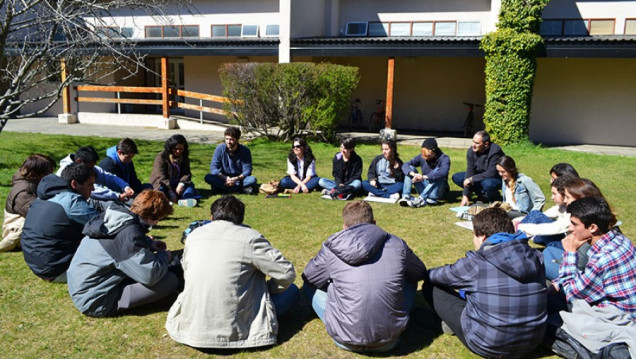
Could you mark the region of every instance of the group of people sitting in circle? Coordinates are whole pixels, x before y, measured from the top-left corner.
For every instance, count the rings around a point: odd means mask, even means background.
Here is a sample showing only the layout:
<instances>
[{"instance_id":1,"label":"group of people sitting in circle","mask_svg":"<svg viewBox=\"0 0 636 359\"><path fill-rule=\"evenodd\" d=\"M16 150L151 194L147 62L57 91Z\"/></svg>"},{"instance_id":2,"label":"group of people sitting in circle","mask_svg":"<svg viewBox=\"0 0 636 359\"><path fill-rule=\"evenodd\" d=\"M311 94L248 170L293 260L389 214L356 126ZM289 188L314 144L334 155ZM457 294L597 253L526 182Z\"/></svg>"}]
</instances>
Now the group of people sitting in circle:
<instances>
[{"instance_id":1,"label":"group of people sitting in circle","mask_svg":"<svg viewBox=\"0 0 636 359\"><path fill-rule=\"evenodd\" d=\"M417 321L436 330L454 334L472 352L485 357L512 358L527 356L549 336L576 342L589 353L636 357L636 248L621 232L609 204L593 181L581 178L571 165L560 163L550 169L553 206L542 213L545 198L534 181L518 171L514 161L482 131L477 133L467 153L467 170L451 177L462 190L462 205L469 205L473 191L482 202L500 201L508 206L485 208L472 217L474 250L453 264L428 269L403 240L377 226L370 203L358 201L347 202L342 211L343 229L329 237L302 272L303 291L337 347L354 352L385 352L397 347L412 313ZM240 130L230 127L225 133L225 142L216 148L205 180L214 192L230 194L216 199L210 207L210 222L195 229L187 236L182 254L168 250L165 243L148 235L149 229L173 213L173 202L188 205L198 196L191 179L187 140L181 135L171 136L155 159L149 183L143 184L137 177L132 159L139 151L129 138L108 149L101 163L93 147L82 147L62 160L56 175L54 161L44 154L30 155L15 175L5 208L1 251L21 245L26 264L39 277L50 282L66 282L72 302L81 313L96 317L119 315L129 310L179 293L167 316L165 328L173 340L197 348L244 348L276 345L278 318L294 306L302 291L294 284L296 274L293 264L259 232L243 224L246 206L231 193L254 193L256 187L250 150L239 143ZM312 149L302 138L295 138L287 162L287 174L279 184L295 193L306 193L319 187L346 200L362 190L378 197L400 196L400 205L420 207L436 203L447 193L450 160L431 138L425 140L420 154L403 164L393 141L382 142L382 154L372 160L365 182L360 177L363 166L352 138L345 138L333 160L333 180L317 177ZM419 281L427 307L413 310ZM415 187L417 196L411 197L411 186Z\"/></svg>"}]
</instances>

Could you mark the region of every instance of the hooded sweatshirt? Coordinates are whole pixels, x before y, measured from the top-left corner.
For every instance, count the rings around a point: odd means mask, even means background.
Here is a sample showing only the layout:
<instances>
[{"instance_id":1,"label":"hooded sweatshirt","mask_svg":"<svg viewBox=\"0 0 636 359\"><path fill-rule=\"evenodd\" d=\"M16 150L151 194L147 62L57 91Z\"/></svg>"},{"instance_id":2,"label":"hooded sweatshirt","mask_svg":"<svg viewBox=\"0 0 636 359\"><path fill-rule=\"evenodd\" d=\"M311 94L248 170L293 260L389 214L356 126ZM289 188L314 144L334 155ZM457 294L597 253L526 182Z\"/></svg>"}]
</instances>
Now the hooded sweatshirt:
<instances>
[{"instance_id":1,"label":"hooded sweatshirt","mask_svg":"<svg viewBox=\"0 0 636 359\"><path fill-rule=\"evenodd\" d=\"M141 182L138 178L136 172L135 167L133 162L123 163L120 159L117 152L117 146L114 146L107 149L106 156L100 161L99 166L103 170L115 175L130 185L130 186L137 194L143 190Z\"/></svg>"},{"instance_id":2,"label":"hooded sweatshirt","mask_svg":"<svg viewBox=\"0 0 636 359\"><path fill-rule=\"evenodd\" d=\"M25 261L34 273L44 279L52 280L66 271L75 252L82 238L82 228L87 221L99 213L80 195L69 188L67 181L51 173L43 178L37 188L38 199L32 202L30 209L26 217L21 240Z\"/></svg>"},{"instance_id":3,"label":"hooded sweatshirt","mask_svg":"<svg viewBox=\"0 0 636 359\"><path fill-rule=\"evenodd\" d=\"M466 252L466 257L459 260L454 264L431 269L429 275L430 283L465 291L467 303L461 315L462 330L468 346L474 352L485 357L501 357L514 358L527 356L543 340L547 317L547 292L542 258L537 251L528 246L527 238L521 231L514 234L497 233L488 238L477 251Z\"/></svg>"},{"instance_id":4,"label":"hooded sweatshirt","mask_svg":"<svg viewBox=\"0 0 636 359\"><path fill-rule=\"evenodd\" d=\"M310 284L323 289L327 286L327 301L324 321L327 333L338 342L351 345L366 346L382 345L396 340L406 327L409 317L404 307L403 289L405 279L415 283L423 278L426 268L420 259L416 256L402 239L390 234L373 224L358 224L332 235L323 245L316 257L312 258L304 271L303 276Z\"/></svg>"},{"instance_id":5,"label":"hooded sweatshirt","mask_svg":"<svg viewBox=\"0 0 636 359\"><path fill-rule=\"evenodd\" d=\"M83 232L86 236L80 245L67 273L68 290L74 304L80 312L92 316L116 315L118 301L125 286L135 282L148 286L154 285L164 277L168 270L168 257L165 251L154 253L149 249L152 242L146 235L149 227L142 223L137 215L132 213L121 203L113 203L105 212L89 221L84 228Z\"/></svg>"}]
</instances>

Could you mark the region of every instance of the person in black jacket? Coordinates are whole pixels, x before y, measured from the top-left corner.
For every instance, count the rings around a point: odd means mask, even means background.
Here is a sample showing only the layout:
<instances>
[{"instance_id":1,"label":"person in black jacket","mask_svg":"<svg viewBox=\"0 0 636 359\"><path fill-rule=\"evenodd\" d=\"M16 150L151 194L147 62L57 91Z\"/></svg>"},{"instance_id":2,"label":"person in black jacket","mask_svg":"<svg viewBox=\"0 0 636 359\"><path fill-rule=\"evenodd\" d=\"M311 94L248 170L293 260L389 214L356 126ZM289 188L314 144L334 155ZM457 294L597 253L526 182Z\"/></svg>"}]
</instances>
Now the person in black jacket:
<instances>
[{"instance_id":1,"label":"person in black jacket","mask_svg":"<svg viewBox=\"0 0 636 359\"><path fill-rule=\"evenodd\" d=\"M483 197L489 202L497 201L501 200L500 190L502 186L502 181L496 169L496 163L504 154L503 150L497 144L491 143L489 134L485 131L479 131L473 136L472 145L467 152L467 171L453 174L452 181L457 185L462 188L462 197L461 206L465 206L470 205L470 193L474 192Z\"/></svg>"},{"instance_id":2,"label":"person in black jacket","mask_svg":"<svg viewBox=\"0 0 636 359\"><path fill-rule=\"evenodd\" d=\"M25 261L34 274L45 280L59 282L66 282L66 272L75 253L83 237L82 230L85 224L93 217L99 214L98 210L91 206L87 201L94 188L95 178L95 173L91 167L82 163L72 163L65 168L60 177L51 174L43 178L38 186L37 191L38 198L32 202L30 209L26 217L21 239L21 244Z\"/></svg>"},{"instance_id":3,"label":"person in black jacket","mask_svg":"<svg viewBox=\"0 0 636 359\"><path fill-rule=\"evenodd\" d=\"M335 193L337 189L342 190L348 187L345 191L349 194L355 194L361 191L362 187L362 180L361 176L363 165L362 159L355 153L356 140L350 137L342 138L339 152L334 155L332 162L332 173L334 180L323 178L319 179L319 184L323 189L322 194L325 195Z\"/></svg>"},{"instance_id":4,"label":"person in black jacket","mask_svg":"<svg viewBox=\"0 0 636 359\"><path fill-rule=\"evenodd\" d=\"M102 159L99 165L104 171L111 173L128 183L137 195L141 190L153 188L150 184L142 184L137 175L133 161L133 159L138 153L138 149L136 144L131 138L124 138L115 146L108 148L106 152L106 157Z\"/></svg>"},{"instance_id":5,"label":"person in black jacket","mask_svg":"<svg viewBox=\"0 0 636 359\"><path fill-rule=\"evenodd\" d=\"M398 199L403 188L404 174L401 168L403 163L398 154L396 142L392 140L384 140L381 145L382 147L382 154L375 157L369 167L367 175L369 179L362 182L363 190L369 192L369 196Z\"/></svg>"}]
</instances>

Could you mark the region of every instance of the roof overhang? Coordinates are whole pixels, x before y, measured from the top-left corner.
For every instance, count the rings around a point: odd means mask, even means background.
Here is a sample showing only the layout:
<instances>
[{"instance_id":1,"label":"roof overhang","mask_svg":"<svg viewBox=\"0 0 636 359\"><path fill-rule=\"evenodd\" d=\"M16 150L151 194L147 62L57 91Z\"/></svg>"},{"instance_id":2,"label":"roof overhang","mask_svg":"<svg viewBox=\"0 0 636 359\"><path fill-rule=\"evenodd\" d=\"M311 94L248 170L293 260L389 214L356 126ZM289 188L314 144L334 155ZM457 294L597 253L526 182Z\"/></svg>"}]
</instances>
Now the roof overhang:
<instances>
[{"instance_id":1,"label":"roof overhang","mask_svg":"<svg viewBox=\"0 0 636 359\"><path fill-rule=\"evenodd\" d=\"M278 48L279 42L278 38L268 38L264 39L159 39L143 39L136 42L134 46L134 50L139 53L146 55L157 56L252 56L278 56Z\"/></svg>"},{"instance_id":2,"label":"roof overhang","mask_svg":"<svg viewBox=\"0 0 636 359\"><path fill-rule=\"evenodd\" d=\"M607 35L605 36L558 37L544 37L544 48L538 56L552 58L636 58L636 36L628 35Z\"/></svg>"}]
</instances>

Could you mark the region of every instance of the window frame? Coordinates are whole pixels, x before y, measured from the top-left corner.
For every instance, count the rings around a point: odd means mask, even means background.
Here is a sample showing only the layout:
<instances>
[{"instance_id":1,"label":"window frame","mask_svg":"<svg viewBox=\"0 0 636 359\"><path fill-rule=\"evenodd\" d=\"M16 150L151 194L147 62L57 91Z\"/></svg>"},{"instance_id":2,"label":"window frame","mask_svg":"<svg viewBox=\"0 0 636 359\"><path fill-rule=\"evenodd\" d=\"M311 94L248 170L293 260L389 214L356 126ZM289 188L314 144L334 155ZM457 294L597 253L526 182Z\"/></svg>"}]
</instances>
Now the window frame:
<instances>
[{"instance_id":1,"label":"window frame","mask_svg":"<svg viewBox=\"0 0 636 359\"><path fill-rule=\"evenodd\" d=\"M627 25L628 21L634 21L635 25L636 23L636 18L625 18L624 27L623 31L624 29L623 35L629 35L627 36L636 35L636 32L632 33L629 34L625 31L627 31ZM636 29L634 30L636 31Z\"/></svg>"},{"instance_id":2,"label":"window frame","mask_svg":"<svg viewBox=\"0 0 636 359\"><path fill-rule=\"evenodd\" d=\"M144 38L159 39L163 39L186 38L200 38L200 25L148 25L144 27ZM197 27L198 36L183 36L183 31L184 27ZM161 36L157 37L151 36L153 37L148 37L148 28L160 28L161 32ZM171 36L165 37L165 28L177 28L178 30L179 36Z\"/></svg>"},{"instance_id":3,"label":"window frame","mask_svg":"<svg viewBox=\"0 0 636 359\"><path fill-rule=\"evenodd\" d=\"M561 33L557 35L547 34L539 34L542 36L599 36L616 35L616 18L548 18L546 19L542 19L543 22L548 21L561 21ZM602 34L594 35L590 34L591 27L593 21L612 21L613 25L611 34ZM565 35L566 25L565 27L567 21L579 21L586 22L586 34L582 35L571 34Z\"/></svg>"},{"instance_id":4,"label":"window frame","mask_svg":"<svg viewBox=\"0 0 636 359\"><path fill-rule=\"evenodd\" d=\"M210 35L211 38L238 38L243 37L239 34L238 36L229 36L229 27L232 26L239 26L241 31L239 32L242 33L242 30L243 24L239 24L233 23L231 24L211 24L210 29L211 30ZM213 35L215 26L221 26L225 27L225 36L215 36Z\"/></svg>"}]
</instances>

